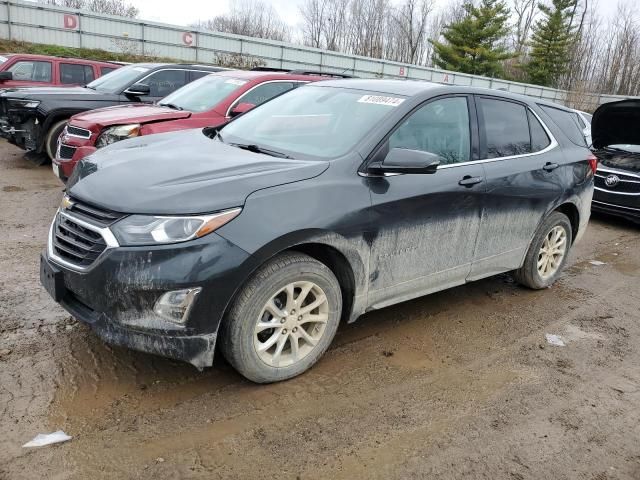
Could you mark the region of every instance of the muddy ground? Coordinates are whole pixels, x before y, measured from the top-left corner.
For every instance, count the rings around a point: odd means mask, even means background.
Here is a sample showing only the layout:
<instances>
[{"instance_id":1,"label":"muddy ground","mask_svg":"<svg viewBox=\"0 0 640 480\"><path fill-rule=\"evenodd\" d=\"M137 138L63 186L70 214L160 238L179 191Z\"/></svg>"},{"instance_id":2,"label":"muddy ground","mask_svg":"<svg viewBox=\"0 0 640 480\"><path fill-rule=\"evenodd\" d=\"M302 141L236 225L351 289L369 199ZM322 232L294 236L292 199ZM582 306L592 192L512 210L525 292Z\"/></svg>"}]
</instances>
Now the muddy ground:
<instances>
[{"instance_id":1,"label":"muddy ground","mask_svg":"<svg viewBox=\"0 0 640 480\"><path fill-rule=\"evenodd\" d=\"M105 345L52 301L38 283L38 260L62 187L48 167L34 167L17 150L3 143L0 147L0 479L226 478L331 479L385 478L588 479L640 479L640 228L625 222L602 217L593 218L584 241L571 254L571 266L554 288L535 292L518 287L507 274L365 315L358 323L341 328L332 348L313 370L295 380L261 387L244 380L220 359L215 367L200 373L188 365ZM20 447L38 433L60 429L73 436L71 442L35 450ZM545 333L562 335L568 345L557 348L546 343ZM601 260L606 265L594 266L590 260Z\"/></svg>"}]
</instances>

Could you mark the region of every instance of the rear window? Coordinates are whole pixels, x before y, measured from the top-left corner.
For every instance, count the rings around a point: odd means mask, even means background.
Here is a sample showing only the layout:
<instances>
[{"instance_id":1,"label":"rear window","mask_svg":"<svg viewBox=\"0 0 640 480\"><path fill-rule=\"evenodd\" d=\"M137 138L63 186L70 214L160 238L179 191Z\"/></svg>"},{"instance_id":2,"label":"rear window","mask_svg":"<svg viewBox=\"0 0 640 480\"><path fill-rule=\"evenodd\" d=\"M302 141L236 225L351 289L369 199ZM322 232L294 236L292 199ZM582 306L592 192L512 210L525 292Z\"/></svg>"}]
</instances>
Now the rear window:
<instances>
[{"instance_id":1,"label":"rear window","mask_svg":"<svg viewBox=\"0 0 640 480\"><path fill-rule=\"evenodd\" d=\"M528 115L531 135L531 141L532 151L534 152L543 150L549 146L551 142L545 130L540 122L531 111L528 111Z\"/></svg>"},{"instance_id":2,"label":"rear window","mask_svg":"<svg viewBox=\"0 0 640 480\"><path fill-rule=\"evenodd\" d=\"M573 112L552 107L545 105L538 105L544 112L550 116L553 121L563 132L569 139L573 143L580 146L587 146L583 132L583 128L580 123L577 114Z\"/></svg>"},{"instance_id":3,"label":"rear window","mask_svg":"<svg viewBox=\"0 0 640 480\"><path fill-rule=\"evenodd\" d=\"M485 158L495 158L506 157L531 153L531 139L526 108L520 104L496 99L480 98L478 104L484 130L485 144Z\"/></svg>"},{"instance_id":4,"label":"rear window","mask_svg":"<svg viewBox=\"0 0 640 480\"><path fill-rule=\"evenodd\" d=\"M60 80L62 84L67 84L86 85L94 80L94 74L93 67L88 65L60 63Z\"/></svg>"}]
</instances>

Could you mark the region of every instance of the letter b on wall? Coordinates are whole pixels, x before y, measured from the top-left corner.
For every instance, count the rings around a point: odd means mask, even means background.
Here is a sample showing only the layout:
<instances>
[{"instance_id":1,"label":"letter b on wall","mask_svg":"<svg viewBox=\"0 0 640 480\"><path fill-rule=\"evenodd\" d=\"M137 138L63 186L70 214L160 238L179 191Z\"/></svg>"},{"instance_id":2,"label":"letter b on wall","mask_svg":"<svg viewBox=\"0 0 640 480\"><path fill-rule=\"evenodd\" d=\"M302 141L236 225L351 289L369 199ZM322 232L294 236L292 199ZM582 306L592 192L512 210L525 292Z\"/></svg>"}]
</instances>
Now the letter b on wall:
<instances>
[{"instance_id":1,"label":"letter b on wall","mask_svg":"<svg viewBox=\"0 0 640 480\"><path fill-rule=\"evenodd\" d=\"M78 17L75 15L65 14L64 17L64 28L66 29L70 29L74 30L77 29L78 25Z\"/></svg>"}]
</instances>

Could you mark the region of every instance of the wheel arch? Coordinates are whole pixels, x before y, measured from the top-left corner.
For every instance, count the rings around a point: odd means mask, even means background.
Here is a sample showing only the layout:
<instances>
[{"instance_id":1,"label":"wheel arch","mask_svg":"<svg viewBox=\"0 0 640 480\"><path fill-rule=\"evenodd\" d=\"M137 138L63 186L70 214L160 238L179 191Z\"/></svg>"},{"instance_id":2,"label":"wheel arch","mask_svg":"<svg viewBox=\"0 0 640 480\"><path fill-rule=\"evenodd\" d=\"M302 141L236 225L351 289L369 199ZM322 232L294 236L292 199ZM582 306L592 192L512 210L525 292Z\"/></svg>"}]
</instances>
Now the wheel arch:
<instances>
[{"instance_id":1,"label":"wheel arch","mask_svg":"<svg viewBox=\"0 0 640 480\"><path fill-rule=\"evenodd\" d=\"M368 270L368 248L362 239L362 252L358 241L350 241L337 234L312 230L292 233L271 242L250 255L257 261L252 262L252 268L246 273L227 303L219 321L219 329L244 286L252 277L259 268L277 256L292 251L305 254L321 262L331 269L340 284L343 302L343 308L341 320L353 321L364 312L366 306Z\"/></svg>"},{"instance_id":2,"label":"wheel arch","mask_svg":"<svg viewBox=\"0 0 640 480\"><path fill-rule=\"evenodd\" d=\"M566 202L553 209L556 211L562 213L568 217L570 221L572 229L572 243L575 242L579 229L580 225L580 214L578 208L574 203L570 202Z\"/></svg>"}]
</instances>

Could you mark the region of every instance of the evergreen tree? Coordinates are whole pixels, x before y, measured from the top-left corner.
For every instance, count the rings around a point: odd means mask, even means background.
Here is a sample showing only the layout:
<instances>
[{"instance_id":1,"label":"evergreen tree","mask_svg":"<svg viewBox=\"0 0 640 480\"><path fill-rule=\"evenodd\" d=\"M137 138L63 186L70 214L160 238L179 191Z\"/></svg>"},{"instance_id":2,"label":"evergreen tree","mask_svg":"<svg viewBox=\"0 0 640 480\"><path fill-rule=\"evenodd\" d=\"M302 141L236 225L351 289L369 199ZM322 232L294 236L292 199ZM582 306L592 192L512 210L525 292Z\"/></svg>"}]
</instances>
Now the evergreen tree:
<instances>
[{"instance_id":1,"label":"evergreen tree","mask_svg":"<svg viewBox=\"0 0 640 480\"><path fill-rule=\"evenodd\" d=\"M551 7L540 3L538 7L542 13L542 17L535 24L530 44L529 61L524 66L528 81L535 84L552 87L557 85L560 78L566 73L570 58L570 51L575 35L575 29L571 24L573 12L576 7L577 0L552 0Z\"/></svg>"},{"instance_id":2,"label":"evergreen tree","mask_svg":"<svg viewBox=\"0 0 640 480\"><path fill-rule=\"evenodd\" d=\"M431 41L434 47L433 62L440 68L466 73L494 77L502 75L503 70L501 61L514 57L503 45L509 30L508 23L510 12L503 0L482 0L477 8L473 3L468 2L463 5L465 14L461 19L446 26L443 35L445 42Z\"/></svg>"}]
</instances>

